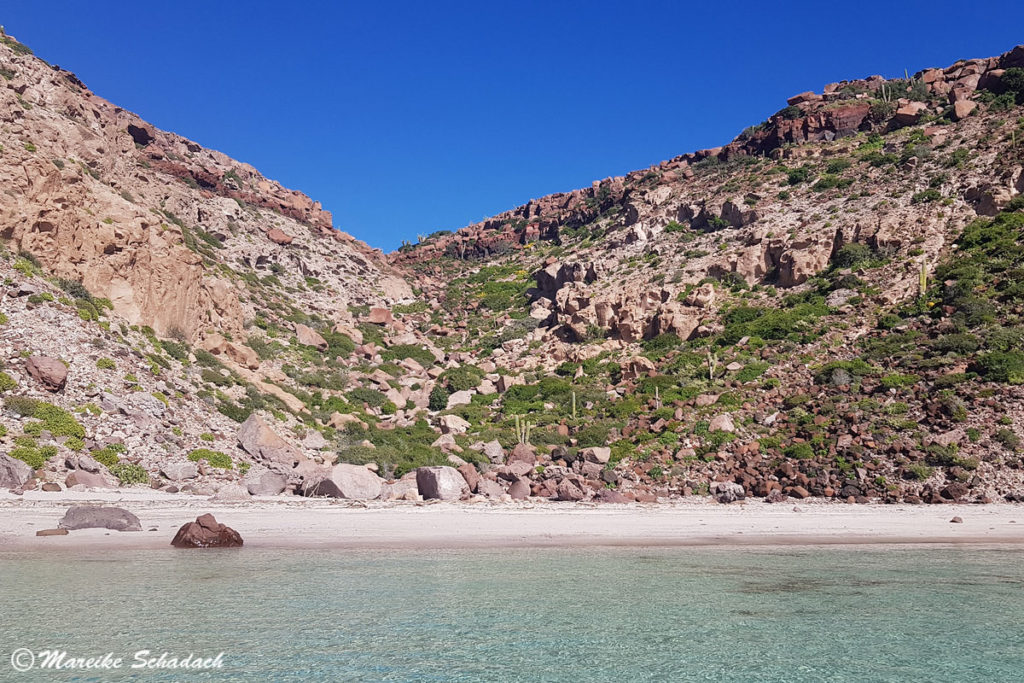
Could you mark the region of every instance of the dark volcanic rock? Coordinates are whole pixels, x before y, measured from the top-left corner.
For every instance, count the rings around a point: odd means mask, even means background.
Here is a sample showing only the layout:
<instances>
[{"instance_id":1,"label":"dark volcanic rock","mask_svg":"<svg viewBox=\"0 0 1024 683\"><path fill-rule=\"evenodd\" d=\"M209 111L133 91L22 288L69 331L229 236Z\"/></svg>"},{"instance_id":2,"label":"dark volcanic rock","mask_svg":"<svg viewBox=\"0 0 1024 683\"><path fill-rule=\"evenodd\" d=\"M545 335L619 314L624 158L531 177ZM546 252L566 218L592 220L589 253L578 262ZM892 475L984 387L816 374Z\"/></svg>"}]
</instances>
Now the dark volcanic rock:
<instances>
[{"instance_id":1,"label":"dark volcanic rock","mask_svg":"<svg viewBox=\"0 0 1024 683\"><path fill-rule=\"evenodd\" d=\"M212 514L207 513L199 517L195 521L184 524L178 531L171 543L172 547L183 548L243 547L243 540L237 531L217 522Z\"/></svg>"}]
</instances>

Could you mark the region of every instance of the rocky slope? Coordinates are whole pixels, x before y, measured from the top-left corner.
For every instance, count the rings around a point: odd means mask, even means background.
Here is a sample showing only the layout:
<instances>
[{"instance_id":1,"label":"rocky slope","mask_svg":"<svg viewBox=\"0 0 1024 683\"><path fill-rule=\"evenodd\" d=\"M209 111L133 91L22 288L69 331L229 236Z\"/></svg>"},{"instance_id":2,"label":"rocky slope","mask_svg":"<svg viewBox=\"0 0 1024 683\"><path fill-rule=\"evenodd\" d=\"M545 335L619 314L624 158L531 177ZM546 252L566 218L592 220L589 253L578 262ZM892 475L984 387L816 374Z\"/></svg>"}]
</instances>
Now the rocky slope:
<instances>
[{"instance_id":1,"label":"rocky slope","mask_svg":"<svg viewBox=\"0 0 1024 683\"><path fill-rule=\"evenodd\" d=\"M0 231L7 244L0 350L6 360L0 486L152 485L243 499L254 493L290 492L351 498L449 498L643 501L712 493L723 502L749 496L933 502L1024 498L1020 447L1024 373L1022 207L1024 49L893 80L872 77L794 96L780 112L721 148L689 154L579 191L550 196L454 233L440 233L385 257L332 228L330 217L314 202L261 177L254 169L159 130L91 94L72 74L50 67L6 36L0 49L0 173L9 189L0 199Z\"/></svg>"}]
</instances>

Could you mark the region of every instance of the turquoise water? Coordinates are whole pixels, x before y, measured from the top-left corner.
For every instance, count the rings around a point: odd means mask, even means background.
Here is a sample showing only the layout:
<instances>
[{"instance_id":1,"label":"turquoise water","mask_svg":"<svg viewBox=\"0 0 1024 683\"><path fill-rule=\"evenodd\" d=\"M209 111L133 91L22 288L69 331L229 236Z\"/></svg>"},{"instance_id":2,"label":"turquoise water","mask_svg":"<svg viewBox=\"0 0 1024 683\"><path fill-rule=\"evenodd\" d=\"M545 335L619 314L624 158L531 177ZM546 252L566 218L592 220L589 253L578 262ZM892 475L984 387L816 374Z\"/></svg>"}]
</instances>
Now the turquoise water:
<instances>
[{"instance_id":1,"label":"turquoise water","mask_svg":"<svg viewBox=\"0 0 1024 683\"><path fill-rule=\"evenodd\" d=\"M251 550L84 553L0 553L0 680L258 680L515 681L1024 681L1024 551L963 548L895 549L691 549L533 549L424 552ZM106 670L102 672L14 671L9 658L17 647L61 649L80 657L117 653L130 663L137 649L212 657L224 651L223 669L207 672Z\"/></svg>"}]
</instances>

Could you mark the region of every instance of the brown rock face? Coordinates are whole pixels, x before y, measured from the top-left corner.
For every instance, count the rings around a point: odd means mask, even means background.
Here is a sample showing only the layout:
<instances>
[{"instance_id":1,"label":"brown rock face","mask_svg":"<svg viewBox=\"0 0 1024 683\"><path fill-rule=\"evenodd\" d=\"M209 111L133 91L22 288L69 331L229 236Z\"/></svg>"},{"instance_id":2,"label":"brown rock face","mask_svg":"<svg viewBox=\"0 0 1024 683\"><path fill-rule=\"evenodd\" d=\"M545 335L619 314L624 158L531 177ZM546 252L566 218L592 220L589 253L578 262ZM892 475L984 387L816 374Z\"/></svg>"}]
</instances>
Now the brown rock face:
<instances>
[{"instance_id":1,"label":"brown rock face","mask_svg":"<svg viewBox=\"0 0 1024 683\"><path fill-rule=\"evenodd\" d=\"M212 514L207 513L199 517L193 522L187 523L180 528L171 542L172 547L181 548L243 547L243 540L238 532L216 521Z\"/></svg>"},{"instance_id":2,"label":"brown rock face","mask_svg":"<svg viewBox=\"0 0 1024 683\"><path fill-rule=\"evenodd\" d=\"M65 365L57 359L44 356L32 356L26 360L26 369L29 375L42 384L48 391L55 392L60 391L65 387L68 373Z\"/></svg>"}]
</instances>

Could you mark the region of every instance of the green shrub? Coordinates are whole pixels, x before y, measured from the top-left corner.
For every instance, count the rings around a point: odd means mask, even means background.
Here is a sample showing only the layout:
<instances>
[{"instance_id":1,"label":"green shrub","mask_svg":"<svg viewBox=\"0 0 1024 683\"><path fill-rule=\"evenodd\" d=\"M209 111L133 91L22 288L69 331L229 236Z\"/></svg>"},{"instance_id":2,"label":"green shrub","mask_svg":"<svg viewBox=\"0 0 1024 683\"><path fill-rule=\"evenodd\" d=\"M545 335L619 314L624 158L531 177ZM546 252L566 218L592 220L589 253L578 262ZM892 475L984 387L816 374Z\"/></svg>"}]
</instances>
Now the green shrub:
<instances>
[{"instance_id":1,"label":"green shrub","mask_svg":"<svg viewBox=\"0 0 1024 683\"><path fill-rule=\"evenodd\" d=\"M40 421L26 423L24 430L26 434L38 435L44 430L50 432L54 437L62 436L84 438L85 434L85 429L74 417L71 413L57 406L45 402L39 401L30 416Z\"/></svg>"},{"instance_id":2,"label":"green shrub","mask_svg":"<svg viewBox=\"0 0 1024 683\"><path fill-rule=\"evenodd\" d=\"M993 438L1007 449L1016 452L1020 450L1023 443L1018 435L1008 428L1000 428L995 434Z\"/></svg>"},{"instance_id":3,"label":"green shrub","mask_svg":"<svg viewBox=\"0 0 1024 683\"><path fill-rule=\"evenodd\" d=\"M445 370L438 380L446 382L449 391L453 392L473 389L479 386L484 374L482 370L474 366L468 365L462 365L462 366Z\"/></svg>"},{"instance_id":4,"label":"green shrub","mask_svg":"<svg viewBox=\"0 0 1024 683\"><path fill-rule=\"evenodd\" d=\"M434 355L428 350L420 346L413 344L399 344L386 349L381 352L381 356L384 361L394 361L406 359L410 359L414 360L422 366L428 368L436 362Z\"/></svg>"},{"instance_id":5,"label":"green shrub","mask_svg":"<svg viewBox=\"0 0 1024 683\"><path fill-rule=\"evenodd\" d=\"M9 375L5 372L0 371L0 392L4 392L12 390L18 386L16 381Z\"/></svg>"},{"instance_id":6,"label":"green shrub","mask_svg":"<svg viewBox=\"0 0 1024 683\"><path fill-rule=\"evenodd\" d=\"M796 443L788 446L784 449L783 453L785 457L795 459L813 459L815 455L813 448L807 443Z\"/></svg>"},{"instance_id":7,"label":"green shrub","mask_svg":"<svg viewBox=\"0 0 1024 683\"><path fill-rule=\"evenodd\" d=\"M21 445L14 448L9 452L9 456L24 462L34 469L38 469L44 466L46 462L57 454L58 450L56 446L50 445L40 447L32 445Z\"/></svg>"},{"instance_id":8,"label":"green shrub","mask_svg":"<svg viewBox=\"0 0 1024 683\"><path fill-rule=\"evenodd\" d=\"M107 370L111 370L116 369L116 363L110 358L103 357L98 359L95 366L99 369Z\"/></svg>"},{"instance_id":9,"label":"green shrub","mask_svg":"<svg viewBox=\"0 0 1024 683\"><path fill-rule=\"evenodd\" d=\"M118 463L109 468L111 472L119 481L122 486L137 484L148 484L150 480L148 472L140 465L132 463Z\"/></svg>"},{"instance_id":10,"label":"green shrub","mask_svg":"<svg viewBox=\"0 0 1024 683\"><path fill-rule=\"evenodd\" d=\"M352 403L358 406L364 403L373 408L378 408L382 406L387 399L383 393L374 389L359 387L350 391L346 394L346 398Z\"/></svg>"},{"instance_id":11,"label":"green shrub","mask_svg":"<svg viewBox=\"0 0 1024 683\"><path fill-rule=\"evenodd\" d=\"M875 253L868 245L856 243L850 243L842 246L836 253L832 260L833 265L838 268L855 268L859 266L870 262L875 259Z\"/></svg>"},{"instance_id":12,"label":"green shrub","mask_svg":"<svg viewBox=\"0 0 1024 683\"><path fill-rule=\"evenodd\" d=\"M1024 353L1017 351L1010 351L1006 352L992 352L981 356L972 368L986 380L1010 384L1024 384Z\"/></svg>"},{"instance_id":13,"label":"green shrub","mask_svg":"<svg viewBox=\"0 0 1024 683\"><path fill-rule=\"evenodd\" d=\"M894 388L900 388L913 385L921 379L918 375L908 374L892 373L881 378L880 383L882 387L887 389Z\"/></svg>"},{"instance_id":14,"label":"green shrub","mask_svg":"<svg viewBox=\"0 0 1024 683\"><path fill-rule=\"evenodd\" d=\"M429 410L434 411L446 410L449 396L449 392L439 383L437 383L429 394L428 405Z\"/></svg>"},{"instance_id":15,"label":"green shrub","mask_svg":"<svg viewBox=\"0 0 1024 683\"><path fill-rule=\"evenodd\" d=\"M904 472L908 479L922 481L927 479L934 473L932 468L920 463L915 463L905 467Z\"/></svg>"},{"instance_id":16,"label":"green shrub","mask_svg":"<svg viewBox=\"0 0 1024 683\"><path fill-rule=\"evenodd\" d=\"M194 462L205 461L212 467L223 469L232 469L232 461L229 455L222 452L203 448L199 448L192 451L187 456L189 460Z\"/></svg>"}]
</instances>

